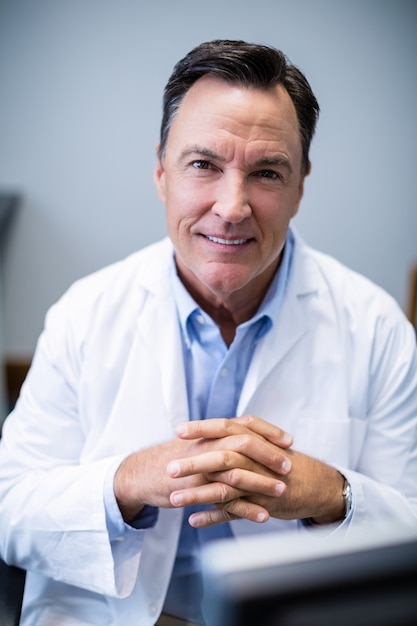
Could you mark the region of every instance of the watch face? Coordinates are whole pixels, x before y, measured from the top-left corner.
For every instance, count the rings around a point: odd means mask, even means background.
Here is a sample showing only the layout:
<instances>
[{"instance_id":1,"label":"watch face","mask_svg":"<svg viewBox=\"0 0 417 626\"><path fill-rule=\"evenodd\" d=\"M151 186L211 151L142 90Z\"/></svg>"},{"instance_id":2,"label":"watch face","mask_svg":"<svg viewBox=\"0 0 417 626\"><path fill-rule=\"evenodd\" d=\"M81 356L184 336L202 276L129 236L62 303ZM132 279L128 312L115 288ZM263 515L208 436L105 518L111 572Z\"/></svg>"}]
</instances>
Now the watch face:
<instances>
[{"instance_id":1,"label":"watch face","mask_svg":"<svg viewBox=\"0 0 417 626\"><path fill-rule=\"evenodd\" d=\"M350 483L349 483L346 479L344 488L342 494L345 500L346 508L346 512L345 517L348 515L352 507L352 492Z\"/></svg>"}]
</instances>

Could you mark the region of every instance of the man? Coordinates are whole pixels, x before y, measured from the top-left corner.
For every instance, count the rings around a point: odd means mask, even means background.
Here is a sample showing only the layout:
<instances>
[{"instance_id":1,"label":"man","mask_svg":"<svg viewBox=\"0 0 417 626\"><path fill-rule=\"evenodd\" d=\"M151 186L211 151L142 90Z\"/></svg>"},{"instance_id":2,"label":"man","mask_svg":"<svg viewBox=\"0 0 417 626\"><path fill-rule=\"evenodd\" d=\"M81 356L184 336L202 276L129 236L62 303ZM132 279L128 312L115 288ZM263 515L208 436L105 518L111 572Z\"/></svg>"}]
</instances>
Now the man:
<instances>
[{"instance_id":1,"label":"man","mask_svg":"<svg viewBox=\"0 0 417 626\"><path fill-rule=\"evenodd\" d=\"M202 543L217 537L292 528L308 533L316 525L329 525L329 532L346 532L351 525L362 525L367 533L380 520L412 526L417 524L417 359L413 329L389 295L334 260L307 247L289 227L302 199L305 178L310 171L309 148L320 109L305 77L275 49L238 42L216 41L200 45L176 65L167 86L155 177L158 194L166 207L169 238L75 284L51 310L18 404L6 423L0 453L0 545L3 558L28 570L22 621L25 626L49 624L155 624L161 611L197 623L204 623L198 553Z\"/></svg>"}]
</instances>

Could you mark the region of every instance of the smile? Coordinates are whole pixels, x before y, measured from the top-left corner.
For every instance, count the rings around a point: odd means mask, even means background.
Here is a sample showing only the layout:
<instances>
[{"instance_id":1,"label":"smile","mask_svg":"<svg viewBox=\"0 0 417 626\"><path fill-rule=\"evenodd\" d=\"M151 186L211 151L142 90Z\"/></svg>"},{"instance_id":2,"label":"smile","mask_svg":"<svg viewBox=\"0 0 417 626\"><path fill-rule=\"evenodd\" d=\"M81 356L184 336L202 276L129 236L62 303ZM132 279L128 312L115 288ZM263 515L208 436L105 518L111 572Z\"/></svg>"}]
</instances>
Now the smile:
<instances>
[{"instance_id":1,"label":"smile","mask_svg":"<svg viewBox=\"0 0 417 626\"><path fill-rule=\"evenodd\" d=\"M206 238L215 243L223 244L228 245L237 245L245 243L249 240L245 239L235 239L229 240L216 237L208 236L207 234Z\"/></svg>"}]
</instances>

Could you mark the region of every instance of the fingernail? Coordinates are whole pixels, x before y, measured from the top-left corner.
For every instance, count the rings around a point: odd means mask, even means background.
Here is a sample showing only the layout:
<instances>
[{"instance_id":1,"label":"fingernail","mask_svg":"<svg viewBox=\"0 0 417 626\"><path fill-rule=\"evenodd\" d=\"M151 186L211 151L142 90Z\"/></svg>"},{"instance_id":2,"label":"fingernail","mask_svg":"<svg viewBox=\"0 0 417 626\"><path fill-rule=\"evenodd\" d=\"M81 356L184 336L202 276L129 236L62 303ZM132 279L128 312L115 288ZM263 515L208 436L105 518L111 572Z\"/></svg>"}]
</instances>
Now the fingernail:
<instances>
[{"instance_id":1,"label":"fingernail","mask_svg":"<svg viewBox=\"0 0 417 626\"><path fill-rule=\"evenodd\" d=\"M278 496L282 495L285 489L285 484L281 482L280 482L275 485L275 492L276 496Z\"/></svg>"},{"instance_id":2,"label":"fingernail","mask_svg":"<svg viewBox=\"0 0 417 626\"><path fill-rule=\"evenodd\" d=\"M183 498L181 494L177 493L178 494L173 494L171 497L171 501L174 505L178 506L182 505L183 501Z\"/></svg>"},{"instance_id":3,"label":"fingernail","mask_svg":"<svg viewBox=\"0 0 417 626\"><path fill-rule=\"evenodd\" d=\"M258 513L256 518L257 522L261 523L267 521L268 517L268 515L264 512L260 512L262 513Z\"/></svg>"},{"instance_id":4,"label":"fingernail","mask_svg":"<svg viewBox=\"0 0 417 626\"><path fill-rule=\"evenodd\" d=\"M291 463L289 459L285 458L282 463L281 468L281 469L283 473L288 473L291 469Z\"/></svg>"},{"instance_id":5,"label":"fingernail","mask_svg":"<svg viewBox=\"0 0 417 626\"><path fill-rule=\"evenodd\" d=\"M187 426L187 424L185 423L181 423L176 426L176 432L178 436L180 436L186 434Z\"/></svg>"},{"instance_id":6,"label":"fingernail","mask_svg":"<svg viewBox=\"0 0 417 626\"><path fill-rule=\"evenodd\" d=\"M198 528L201 516L197 513L195 513L189 517L188 521L191 527Z\"/></svg>"},{"instance_id":7,"label":"fingernail","mask_svg":"<svg viewBox=\"0 0 417 626\"><path fill-rule=\"evenodd\" d=\"M173 477L178 475L180 471L180 466L178 462L174 461L175 462L170 462L168 465L167 470L170 476L174 476Z\"/></svg>"}]
</instances>

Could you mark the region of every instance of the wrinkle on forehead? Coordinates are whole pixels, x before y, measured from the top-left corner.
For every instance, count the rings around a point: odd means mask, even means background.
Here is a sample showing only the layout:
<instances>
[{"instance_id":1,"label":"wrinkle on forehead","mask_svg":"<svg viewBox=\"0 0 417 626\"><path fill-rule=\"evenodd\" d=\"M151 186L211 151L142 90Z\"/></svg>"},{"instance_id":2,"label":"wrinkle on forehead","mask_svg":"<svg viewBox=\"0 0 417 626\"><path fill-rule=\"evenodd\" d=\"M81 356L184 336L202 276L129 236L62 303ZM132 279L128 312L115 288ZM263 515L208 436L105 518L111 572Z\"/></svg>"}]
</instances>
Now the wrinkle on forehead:
<instances>
[{"instance_id":1,"label":"wrinkle on forehead","mask_svg":"<svg viewBox=\"0 0 417 626\"><path fill-rule=\"evenodd\" d=\"M171 139L175 138L176 145L181 147L180 153L184 155L193 153L209 157L216 157L217 162L231 162L236 160L247 163L259 163L268 158L294 161L289 155L301 157L302 150L297 117L291 98L283 87L279 85L267 91L235 85L231 85L213 77L204 77L195 83L186 94L170 130ZM168 151L170 142L168 137Z\"/></svg>"}]
</instances>

